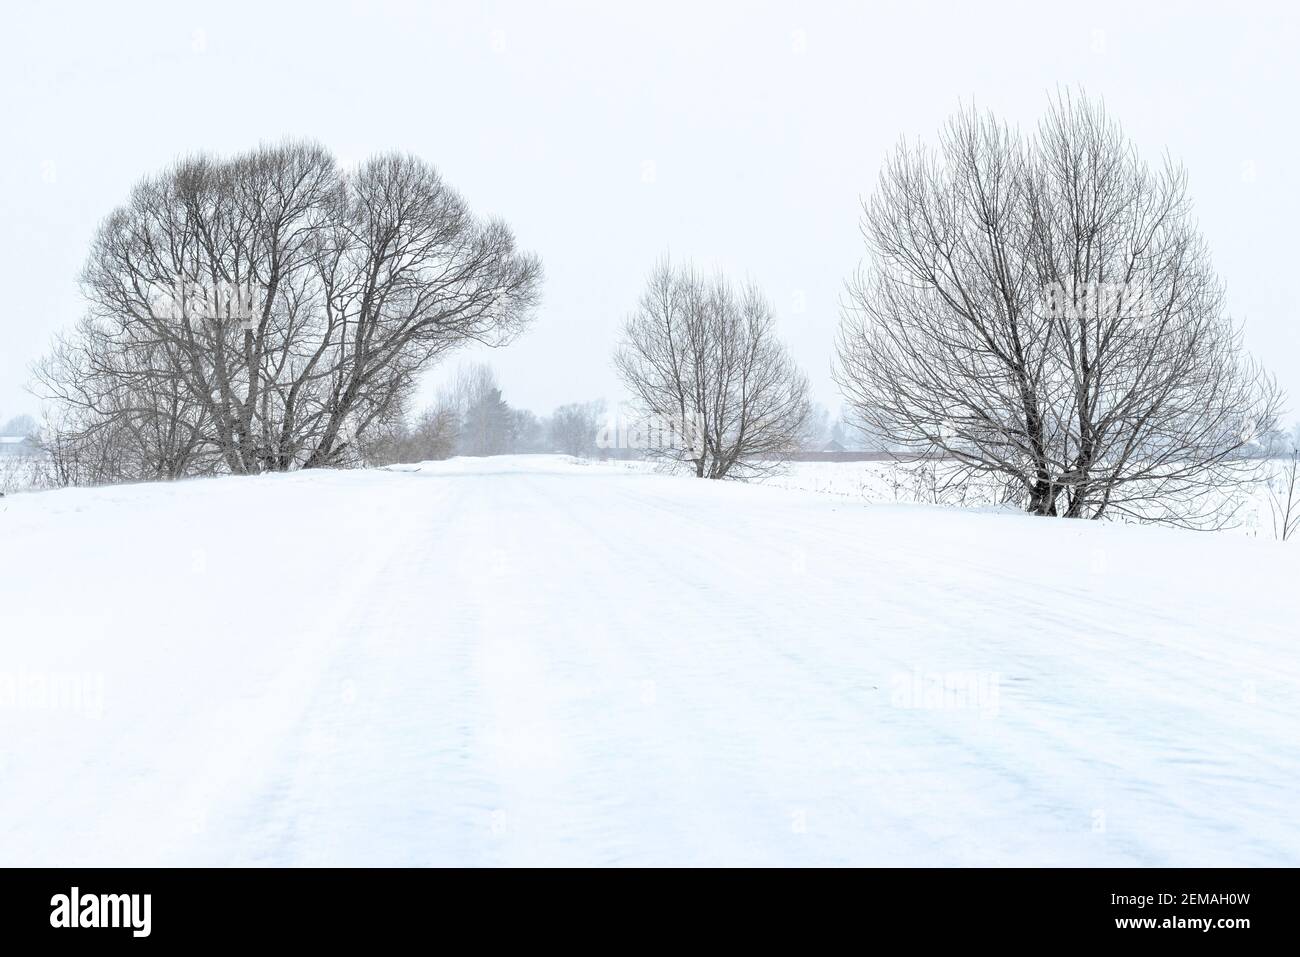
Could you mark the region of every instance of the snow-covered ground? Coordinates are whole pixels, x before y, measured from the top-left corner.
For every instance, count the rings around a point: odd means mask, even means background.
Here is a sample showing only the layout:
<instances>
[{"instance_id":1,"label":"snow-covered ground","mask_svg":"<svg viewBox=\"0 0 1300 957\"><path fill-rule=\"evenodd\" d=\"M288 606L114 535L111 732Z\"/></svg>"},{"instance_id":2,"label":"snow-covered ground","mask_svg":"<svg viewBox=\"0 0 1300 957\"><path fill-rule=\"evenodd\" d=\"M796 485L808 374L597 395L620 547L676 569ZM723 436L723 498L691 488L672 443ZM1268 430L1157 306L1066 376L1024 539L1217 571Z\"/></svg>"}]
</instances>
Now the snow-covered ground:
<instances>
[{"instance_id":1,"label":"snow-covered ground","mask_svg":"<svg viewBox=\"0 0 1300 957\"><path fill-rule=\"evenodd\" d=\"M1295 595L1300 549L1271 541L913 505L868 505L862 499L658 475L619 465L578 465L559 458L460 460L395 471L317 473L26 494L0 500L0 865L291 864L1007 864L1300 865L1300 636Z\"/></svg>"},{"instance_id":2,"label":"snow-covered ground","mask_svg":"<svg viewBox=\"0 0 1300 957\"><path fill-rule=\"evenodd\" d=\"M966 476L951 463L874 461L866 462L789 462L760 481L768 486L817 492L874 503L909 503L936 504L968 508L994 508L1005 500L1005 487L995 479L987 476ZM1290 464L1284 459L1260 461L1260 480L1218 495L1212 507L1207 508L1216 516L1203 524L1248 537L1276 538L1277 518L1270 503L1270 481L1276 490L1278 502L1285 502L1284 473Z\"/></svg>"}]
</instances>

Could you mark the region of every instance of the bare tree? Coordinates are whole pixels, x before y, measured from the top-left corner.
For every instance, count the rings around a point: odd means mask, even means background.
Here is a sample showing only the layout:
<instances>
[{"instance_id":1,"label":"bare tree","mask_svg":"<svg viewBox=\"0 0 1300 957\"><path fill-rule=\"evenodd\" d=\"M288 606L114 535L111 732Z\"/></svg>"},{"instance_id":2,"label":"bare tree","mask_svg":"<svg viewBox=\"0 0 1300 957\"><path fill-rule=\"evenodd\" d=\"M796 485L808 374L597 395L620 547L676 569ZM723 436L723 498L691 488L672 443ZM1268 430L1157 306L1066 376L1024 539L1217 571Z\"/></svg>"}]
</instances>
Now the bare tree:
<instances>
[{"instance_id":1,"label":"bare tree","mask_svg":"<svg viewBox=\"0 0 1300 957\"><path fill-rule=\"evenodd\" d=\"M530 410L511 407L510 412L510 451L517 453L536 453L548 451L547 443L549 428L547 423Z\"/></svg>"},{"instance_id":2,"label":"bare tree","mask_svg":"<svg viewBox=\"0 0 1300 957\"><path fill-rule=\"evenodd\" d=\"M1222 289L1191 216L1185 174L1170 162L1152 171L1098 104L1063 96L1056 100L1030 142L992 117L965 110L948 122L938 152L901 145L886 165L878 191L864 209L863 230L872 260L851 284L838 346L837 380L854 410L870 429L912 450L951 458L971 472L999 475L1021 488L1025 507L1033 514L1099 518L1111 514L1204 527L1224 522L1224 490L1257 476L1243 451L1256 433L1274 419L1281 398L1272 381L1241 350L1239 327L1226 315Z\"/></svg>"},{"instance_id":3,"label":"bare tree","mask_svg":"<svg viewBox=\"0 0 1300 957\"><path fill-rule=\"evenodd\" d=\"M459 416L455 409L440 400L413 417L409 416L404 409L378 423L362 438L362 453L365 465L378 466L448 459L454 454L459 432Z\"/></svg>"},{"instance_id":4,"label":"bare tree","mask_svg":"<svg viewBox=\"0 0 1300 957\"><path fill-rule=\"evenodd\" d=\"M326 463L336 451L344 424L363 425L369 409L378 409L382 396L448 351L471 341L498 347L510 341L525 325L536 302L541 272L537 259L517 252L511 231L502 222L477 223L461 198L447 187L430 166L410 157L388 155L363 166L352 183L344 229L331 232L322 273L327 303L337 304L337 315L349 332L343 339L345 360L332 380L323 438L307 465Z\"/></svg>"},{"instance_id":5,"label":"bare tree","mask_svg":"<svg viewBox=\"0 0 1300 957\"><path fill-rule=\"evenodd\" d=\"M137 187L126 205L107 218L96 236L82 279L91 315L36 374L42 397L77 411L87 428L138 427L140 394L157 411L174 401L176 410L147 423L155 429L180 431L168 440L187 456L182 462L160 459L141 469L141 477L209 467L240 473L356 462L355 445L375 425L391 420L408 399L419 373L448 351L468 342L504 345L529 322L541 277L536 258L519 252L506 225L480 221L428 164L409 156L382 156L345 175L323 149L309 144L288 144L221 161L206 157L188 159Z\"/></svg>"},{"instance_id":6,"label":"bare tree","mask_svg":"<svg viewBox=\"0 0 1300 957\"><path fill-rule=\"evenodd\" d=\"M1300 449L1293 448L1289 455L1278 462L1276 472L1268 479L1267 490L1274 537L1282 541L1289 541L1300 532Z\"/></svg>"},{"instance_id":7,"label":"bare tree","mask_svg":"<svg viewBox=\"0 0 1300 957\"><path fill-rule=\"evenodd\" d=\"M456 446L458 454L473 456L499 455L512 451L514 418L492 369L485 363L461 365L447 390L450 403L457 411L459 426Z\"/></svg>"},{"instance_id":8,"label":"bare tree","mask_svg":"<svg viewBox=\"0 0 1300 957\"><path fill-rule=\"evenodd\" d=\"M605 404L602 400L582 403L571 403L558 407L551 416L549 432L553 448L573 456L589 456L594 450L598 432L605 413Z\"/></svg>"},{"instance_id":9,"label":"bare tree","mask_svg":"<svg viewBox=\"0 0 1300 957\"><path fill-rule=\"evenodd\" d=\"M717 479L741 476L766 469L798 447L810 409L807 380L775 336L773 311L755 286L748 285L738 292L722 276L706 281L689 267L675 272L666 260L653 271L638 310L629 319L615 361L620 376L652 423L651 433L658 437L650 451L690 466L698 477Z\"/></svg>"},{"instance_id":10,"label":"bare tree","mask_svg":"<svg viewBox=\"0 0 1300 957\"><path fill-rule=\"evenodd\" d=\"M801 451L816 452L821 451L833 442L832 429L833 431L831 411L824 405L820 404L810 405L810 410L805 422L799 443Z\"/></svg>"},{"instance_id":11,"label":"bare tree","mask_svg":"<svg viewBox=\"0 0 1300 957\"><path fill-rule=\"evenodd\" d=\"M126 348L88 319L82 322L74 335L57 337L53 350L33 370L38 393L49 401L46 425L39 433L39 442L56 465L59 484L102 484L121 481L170 479L213 471L221 462L206 437L204 410L190 401L179 378L157 374L155 362L159 349L155 344L133 344Z\"/></svg>"}]
</instances>

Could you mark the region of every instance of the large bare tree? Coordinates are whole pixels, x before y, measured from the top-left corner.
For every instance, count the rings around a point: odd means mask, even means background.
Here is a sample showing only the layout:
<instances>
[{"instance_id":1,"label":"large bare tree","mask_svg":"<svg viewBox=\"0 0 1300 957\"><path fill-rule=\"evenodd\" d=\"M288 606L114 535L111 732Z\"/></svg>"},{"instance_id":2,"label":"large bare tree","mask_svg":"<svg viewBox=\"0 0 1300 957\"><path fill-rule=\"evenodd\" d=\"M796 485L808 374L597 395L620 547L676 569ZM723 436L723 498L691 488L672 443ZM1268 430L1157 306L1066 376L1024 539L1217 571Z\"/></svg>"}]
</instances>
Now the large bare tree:
<instances>
[{"instance_id":1,"label":"large bare tree","mask_svg":"<svg viewBox=\"0 0 1300 957\"><path fill-rule=\"evenodd\" d=\"M83 278L90 316L36 373L42 395L75 410L85 430L142 416L132 403L104 401L123 391L151 396L149 415L161 415L154 428L181 433L173 440L189 457L182 472L196 462L239 473L341 464L355 455L356 442L374 424L390 420L409 398L417 374L449 350L471 341L497 346L511 340L530 320L542 275L537 259L518 250L510 230L500 221L480 221L428 163L405 155L380 156L345 174L323 148L297 143L261 149L224 162L200 155L138 185L127 204L106 219L94 240ZM155 471L174 471L161 461Z\"/></svg>"},{"instance_id":2,"label":"large bare tree","mask_svg":"<svg viewBox=\"0 0 1300 957\"><path fill-rule=\"evenodd\" d=\"M617 370L650 422L651 452L689 465L698 477L721 479L764 470L798 447L810 409L807 380L775 335L773 310L752 283L739 291L722 277L704 279L689 266L675 271L666 260L653 271L637 311L629 319L615 359Z\"/></svg>"},{"instance_id":3,"label":"large bare tree","mask_svg":"<svg viewBox=\"0 0 1300 957\"><path fill-rule=\"evenodd\" d=\"M965 109L948 122L937 150L901 145L889 160L862 220L870 261L851 283L838 345L837 379L855 412L870 429L910 449L945 456L969 471L998 474L1020 491L1025 508L1034 514L1100 518L1108 514L1202 526L1224 520L1223 498L1234 485L1254 477L1255 465L1242 453L1277 414L1280 396L1271 379L1242 351L1239 328L1225 311L1223 290L1191 214L1185 172L1168 160L1154 170L1142 160L1101 105L1064 94L1055 100L1033 137L1026 139L993 117Z\"/></svg>"}]
</instances>

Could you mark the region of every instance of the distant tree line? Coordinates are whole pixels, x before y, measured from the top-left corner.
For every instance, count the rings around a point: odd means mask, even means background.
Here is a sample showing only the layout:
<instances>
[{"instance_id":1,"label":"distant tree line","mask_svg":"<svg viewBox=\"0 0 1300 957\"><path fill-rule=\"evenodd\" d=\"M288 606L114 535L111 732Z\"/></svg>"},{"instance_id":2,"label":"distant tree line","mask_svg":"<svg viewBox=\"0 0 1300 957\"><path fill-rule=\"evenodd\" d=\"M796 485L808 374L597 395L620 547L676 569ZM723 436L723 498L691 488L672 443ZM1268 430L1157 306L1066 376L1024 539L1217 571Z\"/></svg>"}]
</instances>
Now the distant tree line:
<instances>
[{"instance_id":1,"label":"distant tree line","mask_svg":"<svg viewBox=\"0 0 1300 957\"><path fill-rule=\"evenodd\" d=\"M604 403L600 401L562 405L548 417L540 417L530 411L509 405L492 369L484 363L461 366L439 392L433 404L414 416L400 408L373 429L363 448L364 463L374 465L446 459L456 455L477 456L555 452L587 457L597 452L597 441L604 417Z\"/></svg>"}]
</instances>

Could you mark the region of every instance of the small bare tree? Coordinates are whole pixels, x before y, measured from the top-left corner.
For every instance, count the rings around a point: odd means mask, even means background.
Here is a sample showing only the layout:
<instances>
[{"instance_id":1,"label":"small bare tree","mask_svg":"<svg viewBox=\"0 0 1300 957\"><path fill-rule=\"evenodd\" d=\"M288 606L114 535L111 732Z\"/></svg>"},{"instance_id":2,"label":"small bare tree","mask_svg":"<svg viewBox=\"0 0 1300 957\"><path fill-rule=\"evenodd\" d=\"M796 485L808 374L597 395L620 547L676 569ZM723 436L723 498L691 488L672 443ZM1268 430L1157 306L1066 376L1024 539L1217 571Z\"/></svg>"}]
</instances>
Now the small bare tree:
<instances>
[{"instance_id":1,"label":"small bare tree","mask_svg":"<svg viewBox=\"0 0 1300 957\"><path fill-rule=\"evenodd\" d=\"M57 337L53 350L33 368L35 391L48 402L46 426L40 432L40 443L56 467L59 484L102 484L132 480L163 480L211 472L220 466L220 458L210 440L203 406L191 402L179 377L158 373L160 348L157 344L120 342L89 319L85 319L73 335Z\"/></svg>"},{"instance_id":2,"label":"small bare tree","mask_svg":"<svg viewBox=\"0 0 1300 957\"><path fill-rule=\"evenodd\" d=\"M621 378L652 423L651 434L657 437L650 452L690 465L697 477L712 478L740 477L768 469L798 447L810 409L808 382L775 335L773 311L754 285L737 290L722 277L706 280L689 267L675 271L666 260L653 271L638 310L629 319L614 362Z\"/></svg>"},{"instance_id":3,"label":"small bare tree","mask_svg":"<svg viewBox=\"0 0 1300 957\"><path fill-rule=\"evenodd\" d=\"M889 161L862 223L872 262L851 284L838 346L837 379L854 410L872 430L917 452L946 456L972 473L1000 475L1020 487L1025 507L1033 514L1099 518L1111 514L1204 527L1225 522L1224 491L1256 478L1256 464L1244 454L1254 435L1274 418L1281 398L1273 382L1242 352L1239 329L1225 312L1223 292L1191 216L1185 174L1171 163L1150 170L1098 104L1058 97L1030 142L990 116L966 110L949 121L937 152L902 145Z\"/></svg>"},{"instance_id":4,"label":"small bare tree","mask_svg":"<svg viewBox=\"0 0 1300 957\"><path fill-rule=\"evenodd\" d=\"M551 445L560 451L573 456L586 456L593 452L605 410L605 404L601 400L583 403L571 403L557 408L550 419L549 430Z\"/></svg>"}]
</instances>

